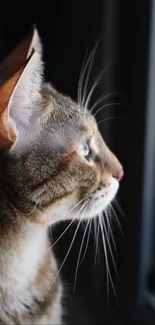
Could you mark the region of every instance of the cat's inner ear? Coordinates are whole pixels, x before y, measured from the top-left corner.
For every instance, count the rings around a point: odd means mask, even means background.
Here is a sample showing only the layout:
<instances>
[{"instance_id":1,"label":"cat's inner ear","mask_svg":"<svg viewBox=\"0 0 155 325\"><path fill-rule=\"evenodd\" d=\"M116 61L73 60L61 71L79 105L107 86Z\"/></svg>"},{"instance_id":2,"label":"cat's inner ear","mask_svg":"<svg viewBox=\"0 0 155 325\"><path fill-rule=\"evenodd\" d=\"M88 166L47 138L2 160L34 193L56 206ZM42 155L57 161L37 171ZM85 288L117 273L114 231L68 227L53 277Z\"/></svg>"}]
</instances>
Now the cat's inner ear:
<instances>
[{"instance_id":1,"label":"cat's inner ear","mask_svg":"<svg viewBox=\"0 0 155 325\"><path fill-rule=\"evenodd\" d=\"M4 110L1 118L2 122L0 126L1 128L5 128L5 135L14 142L14 147L21 147L27 144L24 142L27 141L34 126L35 121L40 114L40 105L38 104L40 100L40 90L42 82L43 69L41 57L39 53L35 52L29 60L16 85L9 100L7 107Z\"/></svg>"}]
</instances>

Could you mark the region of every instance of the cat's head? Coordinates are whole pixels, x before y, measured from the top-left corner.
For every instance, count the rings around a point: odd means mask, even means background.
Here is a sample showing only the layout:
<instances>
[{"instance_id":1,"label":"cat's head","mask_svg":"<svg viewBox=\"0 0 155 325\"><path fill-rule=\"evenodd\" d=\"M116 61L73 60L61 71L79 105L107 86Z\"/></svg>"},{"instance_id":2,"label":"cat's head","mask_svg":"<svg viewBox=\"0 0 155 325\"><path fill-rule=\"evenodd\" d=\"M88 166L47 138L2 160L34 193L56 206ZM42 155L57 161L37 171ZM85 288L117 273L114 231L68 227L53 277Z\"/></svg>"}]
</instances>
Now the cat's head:
<instances>
[{"instance_id":1,"label":"cat's head","mask_svg":"<svg viewBox=\"0 0 155 325\"><path fill-rule=\"evenodd\" d=\"M59 93L51 86L43 82L43 67L40 51L36 51L32 56L22 74L12 94L7 107L3 113L3 126L8 137L13 137L13 145L7 150L6 159L8 168L6 172L14 182L14 191L23 205L23 209L25 209L24 202L31 202L34 207L33 213L37 221L41 222L48 221L48 223L53 223L59 220L84 217L87 218L93 217L101 213L109 204L114 199L119 187L119 182L123 175L123 168L115 156L106 145L98 129L96 121L89 111L79 105L69 98ZM22 204L21 202L20 206L22 211Z\"/></svg>"}]
</instances>

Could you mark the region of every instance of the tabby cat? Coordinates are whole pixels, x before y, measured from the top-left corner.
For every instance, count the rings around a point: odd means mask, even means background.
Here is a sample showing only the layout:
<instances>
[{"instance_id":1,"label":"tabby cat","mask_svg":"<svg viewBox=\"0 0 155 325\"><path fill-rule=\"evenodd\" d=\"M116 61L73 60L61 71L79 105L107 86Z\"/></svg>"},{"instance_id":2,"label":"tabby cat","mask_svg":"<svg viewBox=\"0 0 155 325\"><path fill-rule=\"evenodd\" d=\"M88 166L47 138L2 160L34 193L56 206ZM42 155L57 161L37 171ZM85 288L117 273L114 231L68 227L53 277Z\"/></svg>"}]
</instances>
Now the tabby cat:
<instances>
[{"instance_id":1,"label":"tabby cat","mask_svg":"<svg viewBox=\"0 0 155 325\"><path fill-rule=\"evenodd\" d=\"M0 323L5 325L14 324L63 324L62 317L63 312L61 301L63 293L63 285L58 275L57 264L53 253L50 247L50 242L48 236L48 227L59 221L69 219L91 218L95 217L108 206L115 196L119 187L119 182L123 175L123 168L115 156L109 149L102 138L93 115L86 108L60 93L50 85L45 83L43 79L42 53L36 48L20 77L12 93L7 106L1 116L1 132L11 141L11 145L0 151L0 283Z\"/></svg>"}]
</instances>

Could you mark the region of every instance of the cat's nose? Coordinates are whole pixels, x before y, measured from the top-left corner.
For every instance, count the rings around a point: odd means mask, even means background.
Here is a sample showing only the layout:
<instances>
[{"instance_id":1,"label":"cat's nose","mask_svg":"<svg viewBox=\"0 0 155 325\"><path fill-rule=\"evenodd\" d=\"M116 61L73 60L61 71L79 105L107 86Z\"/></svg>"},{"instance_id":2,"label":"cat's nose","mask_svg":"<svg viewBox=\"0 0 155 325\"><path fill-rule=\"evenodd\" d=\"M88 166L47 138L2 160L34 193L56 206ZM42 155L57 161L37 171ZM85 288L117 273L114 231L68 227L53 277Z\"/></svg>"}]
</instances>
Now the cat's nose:
<instances>
[{"instance_id":1,"label":"cat's nose","mask_svg":"<svg viewBox=\"0 0 155 325\"><path fill-rule=\"evenodd\" d=\"M106 149L104 156L104 165L106 161L106 168L109 173L116 179L119 181L121 180L124 174L123 167L122 165L117 158L107 146Z\"/></svg>"},{"instance_id":2,"label":"cat's nose","mask_svg":"<svg viewBox=\"0 0 155 325\"><path fill-rule=\"evenodd\" d=\"M119 181L123 178L124 172L122 165L119 169L117 169L113 176L115 178Z\"/></svg>"}]
</instances>

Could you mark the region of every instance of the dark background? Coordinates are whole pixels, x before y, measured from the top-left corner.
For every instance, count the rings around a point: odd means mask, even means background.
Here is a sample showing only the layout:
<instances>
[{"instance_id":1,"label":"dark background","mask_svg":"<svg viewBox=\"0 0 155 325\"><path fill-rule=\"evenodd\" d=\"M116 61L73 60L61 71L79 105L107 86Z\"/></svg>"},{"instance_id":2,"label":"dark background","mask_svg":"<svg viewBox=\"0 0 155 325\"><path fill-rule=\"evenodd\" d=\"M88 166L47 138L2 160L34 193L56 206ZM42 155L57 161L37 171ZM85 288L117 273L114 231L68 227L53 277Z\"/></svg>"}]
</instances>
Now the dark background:
<instances>
[{"instance_id":1,"label":"dark background","mask_svg":"<svg viewBox=\"0 0 155 325\"><path fill-rule=\"evenodd\" d=\"M119 103L123 104L107 106L97 117L99 121L107 117L123 117L124 119L111 119L99 126L107 143L116 154L124 166L125 176L121 184L119 195L119 201L125 213L125 221L117 211L124 233L124 239L116 222L114 222L114 232L118 251L117 264L119 271L119 280L115 275L113 268L111 268L119 303L119 308L111 289L108 307L106 303L106 279L104 254L100 237L99 241L100 257L94 267L95 246L93 236L90 236L89 244L86 256L79 269L75 295L67 300L72 324L93 324L97 323L112 324L150 324L146 313L138 312L139 279L141 231L141 213L143 178L144 144L145 132L147 84L150 26L150 18L151 6L150 1L132 0L84 0L74 1L70 0L60 1L45 0L37 4L33 1L20 2L14 1L2 8L0 14L0 35L1 39L0 56L1 61L25 35L35 20L44 44L44 58L46 65L46 78L51 81L57 89L75 99L77 95L77 87L80 71L86 52L90 53L99 38L99 46L94 60L90 79L95 77L109 64L110 66L103 75L92 101L96 101L101 94L115 92L116 94L103 101L103 105L109 103ZM74 277L78 253L84 229L81 227L69 256L62 271L62 275L68 284L68 294L73 292ZM56 254L61 264L71 242L76 226L75 224L63 237L56 246ZM53 236L58 237L67 224L61 224L53 230Z\"/></svg>"}]
</instances>

